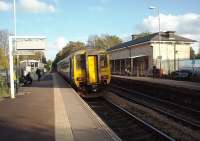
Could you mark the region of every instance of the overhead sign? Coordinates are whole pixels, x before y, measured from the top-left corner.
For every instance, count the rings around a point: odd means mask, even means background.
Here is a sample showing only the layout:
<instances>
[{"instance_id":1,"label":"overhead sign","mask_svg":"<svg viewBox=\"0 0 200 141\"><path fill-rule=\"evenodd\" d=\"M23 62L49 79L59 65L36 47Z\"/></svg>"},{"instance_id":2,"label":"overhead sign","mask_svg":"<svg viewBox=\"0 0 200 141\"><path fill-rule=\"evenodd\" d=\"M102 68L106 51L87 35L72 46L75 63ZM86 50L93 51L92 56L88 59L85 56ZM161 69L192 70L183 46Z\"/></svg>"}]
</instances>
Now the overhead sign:
<instances>
[{"instance_id":1,"label":"overhead sign","mask_svg":"<svg viewBox=\"0 0 200 141\"><path fill-rule=\"evenodd\" d=\"M15 41L16 45L15 43L16 47L16 50L45 50L46 46L46 37L44 36L16 36L16 43Z\"/></svg>"},{"instance_id":2,"label":"overhead sign","mask_svg":"<svg viewBox=\"0 0 200 141\"><path fill-rule=\"evenodd\" d=\"M35 55L35 50L17 50L15 53L15 55Z\"/></svg>"}]
</instances>

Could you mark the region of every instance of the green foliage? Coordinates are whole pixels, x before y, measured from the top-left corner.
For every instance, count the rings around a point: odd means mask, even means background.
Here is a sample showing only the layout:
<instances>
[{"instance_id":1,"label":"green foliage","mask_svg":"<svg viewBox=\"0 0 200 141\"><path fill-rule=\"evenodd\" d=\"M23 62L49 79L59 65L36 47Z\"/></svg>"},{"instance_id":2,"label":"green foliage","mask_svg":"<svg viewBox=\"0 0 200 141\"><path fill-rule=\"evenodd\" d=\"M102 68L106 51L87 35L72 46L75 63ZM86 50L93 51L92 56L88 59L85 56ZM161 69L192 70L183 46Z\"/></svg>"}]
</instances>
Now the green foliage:
<instances>
[{"instance_id":1,"label":"green foliage","mask_svg":"<svg viewBox=\"0 0 200 141\"><path fill-rule=\"evenodd\" d=\"M191 47L190 48L190 59L195 59L196 57L194 49Z\"/></svg>"},{"instance_id":2,"label":"green foliage","mask_svg":"<svg viewBox=\"0 0 200 141\"><path fill-rule=\"evenodd\" d=\"M88 46L93 48L104 49L106 50L107 49L118 44L122 42L122 40L118 37L114 35L102 35L100 36L96 35L92 35L94 36L90 36L88 40Z\"/></svg>"},{"instance_id":3,"label":"green foliage","mask_svg":"<svg viewBox=\"0 0 200 141\"><path fill-rule=\"evenodd\" d=\"M200 59L200 41L199 43L199 47L198 51L196 55L196 59Z\"/></svg>"},{"instance_id":4,"label":"green foliage","mask_svg":"<svg viewBox=\"0 0 200 141\"><path fill-rule=\"evenodd\" d=\"M47 71L50 71L51 70L52 62L51 60L48 60L44 67L45 67Z\"/></svg>"},{"instance_id":5,"label":"green foliage","mask_svg":"<svg viewBox=\"0 0 200 141\"><path fill-rule=\"evenodd\" d=\"M95 36L91 36L88 38L88 42L87 46L90 47L100 49L107 49L113 46L122 42L122 40L118 37L114 35L104 35L100 36L94 35ZM61 60L68 56L74 52L79 50L87 48L86 47L86 45L82 42L79 41L75 42L71 41L58 53L57 53L56 57L52 63L52 70L56 71L56 64Z\"/></svg>"},{"instance_id":6,"label":"green foliage","mask_svg":"<svg viewBox=\"0 0 200 141\"><path fill-rule=\"evenodd\" d=\"M140 37L143 37L148 35L152 33L150 32L143 32L137 35Z\"/></svg>"},{"instance_id":7,"label":"green foliage","mask_svg":"<svg viewBox=\"0 0 200 141\"><path fill-rule=\"evenodd\" d=\"M77 41L77 42L70 41L62 50L60 53L60 58L61 60L66 57L73 53L73 52L83 49L85 49L85 44L82 42Z\"/></svg>"},{"instance_id":8,"label":"green foliage","mask_svg":"<svg viewBox=\"0 0 200 141\"><path fill-rule=\"evenodd\" d=\"M9 96L9 89L7 85L5 77L0 76L0 97L5 97Z\"/></svg>"},{"instance_id":9,"label":"green foliage","mask_svg":"<svg viewBox=\"0 0 200 141\"><path fill-rule=\"evenodd\" d=\"M8 69L8 59L6 55L5 57L5 54L2 48L0 48L0 68L4 69L4 70Z\"/></svg>"},{"instance_id":10,"label":"green foliage","mask_svg":"<svg viewBox=\"0 0 200 141\"><path fill-rule=\"evenodd\" d=\"M61 60L68 56L74 52L82 49L85 49L85 44L82 42L77 41L77 42L70 41L59 53L57 53L56 57L52 63L52 70L55 71L56 69L56 64Z\"/></svg>"},{"instance_id":11,"label":"green foliage","mask_svg":"<svg viewBox=\"0 0 200 141\"><path fill-rule=\"evenodd\" d=\"M42 51L39 51L35 52L35 55L20 55L19 57L19 61L28 60L40 60L44 63L46 64L47 63L46 58L43 52Z\"/></svg>"}]
</instances>

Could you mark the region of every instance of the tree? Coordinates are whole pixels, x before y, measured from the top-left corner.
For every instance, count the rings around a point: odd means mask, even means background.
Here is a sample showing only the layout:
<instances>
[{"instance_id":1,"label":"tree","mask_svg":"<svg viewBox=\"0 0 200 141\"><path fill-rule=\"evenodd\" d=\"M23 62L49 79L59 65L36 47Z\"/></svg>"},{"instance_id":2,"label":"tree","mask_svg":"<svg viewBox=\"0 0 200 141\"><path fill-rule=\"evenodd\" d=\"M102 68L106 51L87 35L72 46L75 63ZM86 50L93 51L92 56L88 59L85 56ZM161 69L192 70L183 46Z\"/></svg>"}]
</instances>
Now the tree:
<instances>
[{"instance_id":1,"label":"tree","mask_svg":"<svg viewBox=\"0 0 200 141\"><path fill-rule=\"evenodd\" d=\"M138 37L143 37L151 34L151 32L143 32L139 34L138 33Z\"/></svg>"},{"instance_id":2,"label":"tree","mask_svg":"<svg viewBox=\"0 0 200 141\"><path fill-rule=\"evenodd\" d=\"M62 59L68 56L74 52L82 49L85 49L85 44L82 42L77 41L77 42L70 41L62 50L60 53L60 59Z\"/></svg>"},{"instance_id":3,"label":"tree","mask_svg":"<svg viewBox=\"0 0 200 141\"><path fill-rule=\"evenodd\" d=\"M195 59L196 58L194 49L191 47L190 48L190 59Z\"/></svg>"},{"instance_id":4,"label":"tree","mask_svg":"<svg viewBox=\"0 0 200 141\"><path fill-rule=\"evenodd\" d=\"M9 35L8 31L4 30L1 30L0 33L0 48L2 48L5 54L8 52L8 39Z\"/></svg>"},{"instance_id":5,"label":"tree","mask_svg":"<svg viewBox=\"0 0 200 141\"><path fill-rule=\"evenodd\" d=\"M7 55L6 57L4 51L1 47L0 50L0 68L4 69L5 70L9 69L8 68L8 60Z\"/></svg>"},{"instance_id":6,"label":"tree","mask_svg":"<svg viewBox=\"0 0 200 141\"><path fill-rule=\"evenodd\" d=\"M44 67L45 67L47 71L50 71L51 70L52 62L51 60L48 60Z\"/></svg>"},{"instance_id":7,"label":"tree","mask_svg":"<svg viewBox=\"0 0 200 141\"><path fill-rule=\"evenodd\" d=\"M105 49L105 50L122 42L122 40L118 37L114 35L102 35L100 36L96 35L92 35L94 36L90 36L88 39L88 44L87 46L92 48Z\"/></svg>"},{"instance_id":8,"label":"tree","mask_svg":"<svg viewBox=\"0 0 200 141\"><path fill-rule=\"evenodd\" d=\"M57 53L55 58L53 62L52 63L52 71L56 71L57 67L57 64L61 59L60 53L61 55L60 51L59 53Z\"/></svg>"},{"instance_id":9,"label":"tree","mask_svg":"<svg viewBox=\"0 0 200 141\"><path fill-rule=\"evenodd\" d=\"M66 46L62 48L62 50L58 53L57 53L56 57L52 63L52 69L54 72L57 68L55 67L57 67L57 63L61 60L68 56L74 52L82 49L85 49L85 44L82 42L78 41L76 42L70 41Z\"/></svg>"},{"instance_id":10,"label":"tree","mask_svg":"<svg viewBox=\"0 0 200 141\"><path fill-rule=\"evenodd\" d=\"M200 59L200 41L199 43L199 47L198 51L196 55L196 59Z\"/></svg>"},{"instance_id":11,"label":"tree","mask_svg":"<svg viewBox=\"0 0 200 141\"><path fill-rule=\"evenodd\" d=\"M19 61L28 60L41 60L41 62L46 64L47 63L46 58L43 52L41 51L37 51L37 53L36 51L34 55L20 55L19 57Z\"/></svg>"}]
</instances>

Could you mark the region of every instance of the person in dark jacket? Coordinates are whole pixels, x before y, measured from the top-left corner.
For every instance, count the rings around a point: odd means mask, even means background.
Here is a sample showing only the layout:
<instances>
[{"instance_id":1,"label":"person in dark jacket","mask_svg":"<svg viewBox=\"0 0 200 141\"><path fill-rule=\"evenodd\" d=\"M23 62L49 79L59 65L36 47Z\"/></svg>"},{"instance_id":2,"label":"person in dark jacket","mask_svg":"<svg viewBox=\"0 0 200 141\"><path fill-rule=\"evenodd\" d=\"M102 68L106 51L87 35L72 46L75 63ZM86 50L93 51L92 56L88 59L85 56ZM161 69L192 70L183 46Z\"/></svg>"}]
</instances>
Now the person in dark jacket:
<instances>
[{"instance_id":1,"label":"person in dark jacket","mask_svg":"<svg viewBox=\"0 0 200 141\"><path fill-rule=\"evenodd\" d=\"M37 68L36 73L38 77L38 81L40 81L41 76L41 72L39 68Z\"/></svg>"}]
</instances>

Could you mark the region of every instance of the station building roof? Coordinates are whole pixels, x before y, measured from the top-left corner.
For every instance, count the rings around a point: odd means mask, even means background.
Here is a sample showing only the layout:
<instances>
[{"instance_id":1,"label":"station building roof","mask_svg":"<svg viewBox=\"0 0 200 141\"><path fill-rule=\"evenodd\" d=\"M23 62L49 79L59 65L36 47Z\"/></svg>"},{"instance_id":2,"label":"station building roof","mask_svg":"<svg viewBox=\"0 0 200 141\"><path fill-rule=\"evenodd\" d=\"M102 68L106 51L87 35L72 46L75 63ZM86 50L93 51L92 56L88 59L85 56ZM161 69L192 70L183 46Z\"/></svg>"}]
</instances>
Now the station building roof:
<instances>
[{"instance_id":1,"label":"station building roof","mask_svg":"<svg viewBox=\"0 0 200 141\"><path fill-rule=\"evenodd\" d=\"M130 41L124 42L114 46L108 49L107 51L112 51L125 48L129 47L134 45L141 44L151 41L159 41L159 37L160 39L160 41L175 41L179 42L192 43L197 41L191 39L180 36L175 34L175 31L167 31L165 32L160 32L160 38L159 36L159 32L145 35L145 36L136 35L132 35L132 40Z\"/></svg>"}]
</instances>

